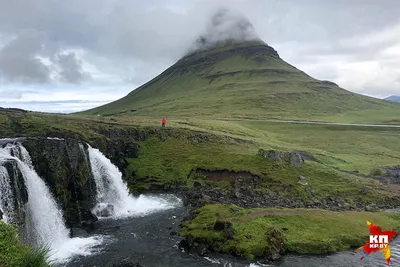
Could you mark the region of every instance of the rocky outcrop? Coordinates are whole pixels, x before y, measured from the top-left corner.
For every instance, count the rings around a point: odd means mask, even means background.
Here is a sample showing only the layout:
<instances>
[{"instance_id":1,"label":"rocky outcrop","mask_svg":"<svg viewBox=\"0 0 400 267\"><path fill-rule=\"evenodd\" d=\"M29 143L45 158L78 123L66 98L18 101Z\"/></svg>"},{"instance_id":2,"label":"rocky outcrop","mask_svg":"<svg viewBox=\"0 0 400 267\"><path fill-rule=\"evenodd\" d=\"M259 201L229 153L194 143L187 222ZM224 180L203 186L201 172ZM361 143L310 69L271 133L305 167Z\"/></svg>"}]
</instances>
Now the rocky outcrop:
<instances>
[{"instance_id":1,"label":"rocky outcrop","mask_svg":"<svg viewBox=\"0 0 400 267\"><path fill-rule=\"evenodd\" d=\"M398 184L400 184L400 165L398 166L385 167L383 170L384 173L383 174L380 178L381 181L385 183Z\"/></svg>"},{"instance_id":2,"label":"rocky outcrop","mask_svg":"<svg viewBox=\"0 0 400 267\"><path fill-rule=\"evenodd\" d=\"M90 223L94 223L98 219L89 211L94 207L96 198L96 187L94 179L92 175L87 153L85 147L86 145L81 143L75 139L37 138L28 138L23 143L24 147L29 151L32 161L32 163L38 175L44 179L63 211L67 227L88 227Z\"/></svg>"},{"instance_id":3,"label":"rocky outcrop","mask_svg":"<svg viewBox=\"0 0 400 267\"><path fill-rule=\"evenodd\" d=\"M337 211L348 210L364 210L367 204L354 201L350 204L342 197L327 197L321 198L316 190L309 186L306 177L300 176L298 181L300 185L305 187L306 195L297 196L293 195L290 196L283 191L273 190L265 187L266 178L262 179L256 175L246 172L238 172L223 170L210 171L210 170L197 169L192 171L190 177L196 179L192 188L184 188L181 190L183 197L183 203L194 208L198 208L206 204L218 203L227 204L234 204L244 208L266 208L270 207L277 208L319 208ZM214 182L227 181L230 183L230 187L220 187L216 184L205 181L209 180ZM400 200L393 199L393 203L388 201L386 206L381 208L388 208L395 207ZM291 190L295 185L281 185L283 189Z\"/></svg>"},{"instance_id":4,"label":"rocky outcrop","mask_svg":"<svg viewBox=\"0 0 400 267\"><path fill-rule=\"evenodd\" d=\"M284 161L292 165L297 167L301 167L303 165L304 161L304 160L299 152L285 152L273 150L268 150L260 149L258 152L259 155L265 158L269 158L275 161Z\"/></svg>"}]
</instances>

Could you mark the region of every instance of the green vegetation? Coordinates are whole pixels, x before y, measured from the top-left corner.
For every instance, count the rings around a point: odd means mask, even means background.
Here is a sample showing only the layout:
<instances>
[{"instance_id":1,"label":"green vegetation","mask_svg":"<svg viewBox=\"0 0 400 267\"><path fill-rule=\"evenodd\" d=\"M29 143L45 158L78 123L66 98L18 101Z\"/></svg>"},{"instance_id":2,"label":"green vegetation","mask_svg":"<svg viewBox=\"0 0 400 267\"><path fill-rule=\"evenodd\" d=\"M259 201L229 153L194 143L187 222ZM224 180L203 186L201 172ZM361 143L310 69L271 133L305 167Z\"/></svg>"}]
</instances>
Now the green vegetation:
<instances>
[{"instance_id":1,"label":"green vegetation","mask_svg":"<svg viewBox=\"0 0 400 267\"><path fill-rule=\"evenodd\" d=\"M0 115L5 127L0 128L0 137L27 136L49 136L78 138L100 148L110 147L110 142L136 142L139 148L137 157L126 158L125 177L132 192L142 192L154 189L173 189L183 187L192 187L195 181L207 186L214 186L221 190L232 191L231 184L226 181L216 183L193 174L192 169L247 171L262 178L259 190L263 193L278 192L286 197L300 198L306 202L313 199L321 200L331 197L343 199L352 209L357 204L366 205L374 203L382 206L399 202L400 186L395 184L381 184L374 176L384 175L384 166L397 165L400 157L399 129L392 128L326 125L310 125L253 121L230 121L191 119L169 119L165 129L161 129L159 119L140 117L119 117L73 116L49 114L29 113ZM231 206L209 205L197 210L195 220L186 223L181 234L206 243L219 251L251 258L272 252L273 245L263 242L270 226L289 230L283 231L286 251L302 253L326 253L361 245L368 234L366 219L385 228L398 228L396 214L356 212L333 212L317 210L278 210L274 209L246 210ZM257 155L260 148L287 151L300 150L310 152L318 161L307 161L300 167L295 167L285 162L278 162ZM229 221L235 231L234 238L227 241L221 232L210 229L218 218ZM297 183L301 175L306 177L308 185L304 186ZM315 234L318 228L325 229L321 234ZM84 182L86 177L78 177L79 182ZM310 188L315 192L311 197Z\"/></svg>"},{"instance_id":2,"label":"green vegetation","mask_svg":"<svg viewBox=\"0 0 400 267\"><path fill-rule=\"evenodd\" d=\"M27 246L22 244L18 239L17 232L11 225L7 225L0 220L0 266L5 267L49 267L50 265L46 262L48 249L33 249Z\"/></svg>"},{"instance_id":3,"label":"green vegetation","mask_svg":"<svg viewBox=\"0 0 400 267\"><path fill-rule=\"evenodd\" d=\"M240 256L250 258L265 256L265 252L270 250L267 231L269 227L274 227L282 230L284 234L284 247L287 252L293 252L303 254L324 254L361 246L368 241L369 235L368 227L366 222L369 221L380 226L384 230L391 229L400 230L400 214L394 213L344 212L333 212L324 210L304 209L254 209L246 210L233 205L217 205L207 205L195 211L195 218L191 221L185 222L180 234L184 236L193 238L195 242L204 243L216 251L227 253L234 253ZM235 233L232 239L226 240L223 232L214 230L214 226L217 220L220 220L231 223Z\"/></svg>"},{"instance_id":4,"label":"green vegetation","mask_svg":"<svg viewBox=\"0 0 400 267\"><path fill-rule=\"evenodd\" d=\"M156 116L217 117L256 118L333 121L348 122L386 122L400 118L400 104L351 93L330 82L316 80L282 60L272 48L260 42L250 42L237 45L222 46L192 55L186 56L155 78L119 100L82 113L90 115L107 115ZM132 113L130 109L138 109Z\"/></svg>"}]
</instances>

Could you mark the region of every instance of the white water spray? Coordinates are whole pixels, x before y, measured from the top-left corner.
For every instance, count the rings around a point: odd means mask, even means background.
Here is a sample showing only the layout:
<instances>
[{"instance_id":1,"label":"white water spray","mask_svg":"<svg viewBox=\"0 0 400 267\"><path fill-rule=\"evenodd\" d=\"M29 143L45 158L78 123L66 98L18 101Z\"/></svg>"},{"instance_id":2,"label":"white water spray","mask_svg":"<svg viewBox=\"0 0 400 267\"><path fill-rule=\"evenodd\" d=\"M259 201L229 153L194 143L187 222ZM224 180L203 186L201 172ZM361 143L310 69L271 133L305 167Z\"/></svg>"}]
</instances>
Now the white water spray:
<instances>
[{"instance_id":1,"label":"white water spray","mask_svg":"<svg viewBox=\"0 0 400 267\"><path fill-rule=\"evenodd\" d=\"M69 238L69 232L64 223L63 219L63 215L56 203L45 183L38 175L32 166L30 155L24 147L20 144L14 145L9 144L4 148L0 148L0 162L8 160L12 160L16 162L24 178L28 193L27 213L26 224L26 233L28 238L34 246L48 246L50 249L50 260L57 262L62 262L67 260L74 255L87 255L93 252L92 248L102 242L101 238L97 237L85 238ZM3 174L2 177L8 177ZM3 191L3 183L1 187Z\"/></svg>"},{"instance_id":2,"label":"white water spray","mask_svg":"<svg viewBox=\"0 0 400 267\"><path fill-rule=\"evenodd\" d=\"M14 213L15 209L14 204L14 200L13 193L11 187L11 182L6 168L2 166L0 166L0 209L3 213L3 221L6 223L13 223L13 218L15 217Z\"/></svg>"},{"instance_id":3,"label":"white water spray","mask_svg":"<svg viewBox=\"0 0 400 267\"><path fill-rule=\"evenodd\" d=\"M122 174L116 166L112 164L110 160L103 155L100 151L89 146L88 151L93 175L96 182L97 194L97 205L95 208L94 212L101 216L101 211L106 209L108 214L115 218L134 216L143 216L152 212L173 208L182 203L178 198L172 196L154 197L141 195L137 198L135 198L129 194L128 188L122 179ZM109 208L107 211L107 205Z\"/></svg>"}]
</instances>

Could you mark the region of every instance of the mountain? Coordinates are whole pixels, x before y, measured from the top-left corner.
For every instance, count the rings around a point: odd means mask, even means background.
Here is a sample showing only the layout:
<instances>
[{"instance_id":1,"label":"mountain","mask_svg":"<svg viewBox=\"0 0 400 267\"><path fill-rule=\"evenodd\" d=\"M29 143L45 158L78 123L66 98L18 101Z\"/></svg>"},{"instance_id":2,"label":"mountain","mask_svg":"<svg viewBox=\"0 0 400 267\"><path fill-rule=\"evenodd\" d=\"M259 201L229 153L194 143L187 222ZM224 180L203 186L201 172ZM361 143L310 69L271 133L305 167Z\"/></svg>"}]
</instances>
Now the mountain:
<instances>
[{"instance_id":1,"label":"mountain","mask_svg":"<svg viewBox=\"0 0 400 267\"><path fill-rule=\"evenodd\" d=\"M393 95L391 96L384 99L390 101L395 102L400 102L400 96L396 96Z\"/></svg>"},{"instance_id":2,"label":"mountain","mask_svg":"<svg viewBox=\"0 0 400 267\"><path fill-rule=\"evenodd\" d=\"M400 111L400 106L389 102L353 93L343 89L333 82L317 80L281 59L277 51L259 38L256 34L253 27L246 19L223 10L218 12L212 19L204 35L198 38L187 54L159 75L122 98L114 102L83 112L83 114L120 115L133 114L147 116L247 117L252 118L307 119L332 116L349 112L356 112L373 109L377 110L389 108L394 108ZM132 108L137 111L131 113Z\"/></svg>"}]
</instances>

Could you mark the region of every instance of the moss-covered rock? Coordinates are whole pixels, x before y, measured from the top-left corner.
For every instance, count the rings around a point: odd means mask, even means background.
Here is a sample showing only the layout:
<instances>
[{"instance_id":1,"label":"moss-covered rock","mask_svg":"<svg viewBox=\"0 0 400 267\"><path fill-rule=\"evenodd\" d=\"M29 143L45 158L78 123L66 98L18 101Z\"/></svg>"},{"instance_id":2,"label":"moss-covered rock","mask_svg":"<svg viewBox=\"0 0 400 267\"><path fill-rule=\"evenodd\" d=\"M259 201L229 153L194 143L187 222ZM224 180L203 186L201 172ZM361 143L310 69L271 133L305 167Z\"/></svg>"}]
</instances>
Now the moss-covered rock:
<instances>
[{"instance_id":1,"label":"moss-covered rock","mask_svg":"<svg viewBox=\"0 0 400 267\"><path fill-rule=\"evenodd\" d=\"M211 204L194 211L192 218L184 223L180 233L185 238L182 244L188 246L188 251L197 251L199 244L203 244L208 250L232 254L236 256L248 258L262 258L277 259L284 251L303 254L325 254L360 246L368 240L369 234L367 220L371 221L385 229L391 229L396 230L400 229L400 214L379 212L375 213L365 212L334 212L325 210L309 209L243 209L234 205ZM226 230L232 228L232 238L226 238Z\"/></svg>"}]
</instances>

